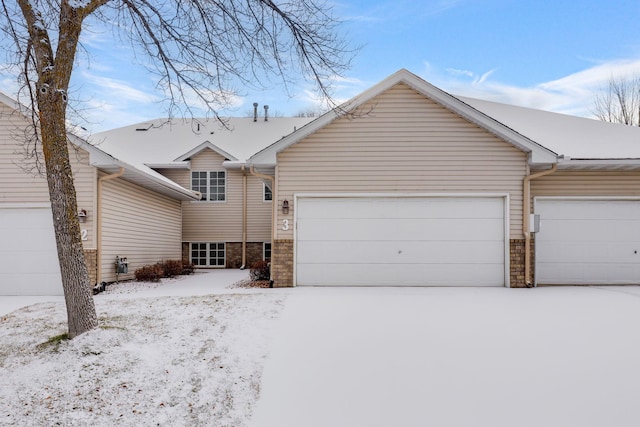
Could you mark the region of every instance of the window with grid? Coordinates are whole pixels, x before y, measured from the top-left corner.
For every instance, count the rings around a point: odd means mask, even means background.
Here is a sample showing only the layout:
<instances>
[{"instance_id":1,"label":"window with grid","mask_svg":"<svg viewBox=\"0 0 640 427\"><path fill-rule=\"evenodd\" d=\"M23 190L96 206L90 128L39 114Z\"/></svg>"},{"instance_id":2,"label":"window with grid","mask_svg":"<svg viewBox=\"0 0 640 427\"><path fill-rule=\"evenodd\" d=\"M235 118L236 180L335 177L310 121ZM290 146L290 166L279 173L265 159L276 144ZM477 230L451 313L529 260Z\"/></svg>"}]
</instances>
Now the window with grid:
<instances>
[{"instance_id":1,"label":"window with grid","mask_svg":"<svg viewBox=\"0 0 640 427\"><path fill-rule=\"evenodd\" d=\"M212 267L225 267L225 243L215 242L210 242L206 243L191 243L191 261L195 266Z\"/></svg>"},{"instance_id":2,"label":"window with grid","mask_svg":"<svg viewBox=\"0 0 640 427\"><path fill-rule=\"evenodd\" d=\"M271 243L264 242L263 245L263 260L270 260L271 258L271 247L272 249Z\"/></svg>"},{"instance_id":3,"label":"window with grid","mask_svg":"<svg viewBox=\"0 0 640 427\"><path fill-rule=\"evenodd\" d=\"M272 201L273 198L272 191L271 189L267 187L267 185L263 183L264 190L263 193L263 201Z\"/></svg>"},{"instance_id":4,"label":"window with grid","mask_svg":"<svg viewBox=\"0 0 640 427\"><path fill-rule=\"evenodd\" d=\"M226 200L226 171L191 171L191 190L200 192L202 195L201 201L209 201L220 202Z\"/></svg>"}]
</instances>

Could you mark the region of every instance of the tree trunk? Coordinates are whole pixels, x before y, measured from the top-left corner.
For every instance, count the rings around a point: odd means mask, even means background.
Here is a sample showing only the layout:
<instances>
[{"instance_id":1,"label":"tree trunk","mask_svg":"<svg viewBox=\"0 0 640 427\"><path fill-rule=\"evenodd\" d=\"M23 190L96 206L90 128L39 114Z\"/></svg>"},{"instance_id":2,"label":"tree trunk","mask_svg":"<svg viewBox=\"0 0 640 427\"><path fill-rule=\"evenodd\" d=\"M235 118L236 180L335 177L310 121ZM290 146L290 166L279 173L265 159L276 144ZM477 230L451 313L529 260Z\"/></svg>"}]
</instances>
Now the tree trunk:
<instances>
[{"instance_id":1,"label":"tree trunk","mask_svg":"<svg viewBox=\"0 0 640 427\"><path fill-rule=\"evenodd\" d=\"M53 217L57 248L68 318L68 332L70 339L94 328L98 325L93 297L81 239L80 226L77 214L77 201L70 162L65 121L66 98L62 92L49 91L45 93L41 90L38 95L42 144Z\"/></svg>"}]
</instances>

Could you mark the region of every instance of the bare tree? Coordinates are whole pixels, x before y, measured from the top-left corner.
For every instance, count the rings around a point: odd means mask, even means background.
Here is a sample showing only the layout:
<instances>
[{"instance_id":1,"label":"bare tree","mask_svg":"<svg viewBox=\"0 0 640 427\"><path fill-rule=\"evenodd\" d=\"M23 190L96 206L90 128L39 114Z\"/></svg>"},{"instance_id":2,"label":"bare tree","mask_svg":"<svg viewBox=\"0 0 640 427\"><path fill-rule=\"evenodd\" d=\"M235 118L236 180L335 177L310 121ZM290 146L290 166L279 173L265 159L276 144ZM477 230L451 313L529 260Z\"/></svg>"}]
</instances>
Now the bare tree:
<instances>
[{"instance_id":1,"label":"bare tree","mask_svg":"<svg viewBox=\"0 0 640 427\"><path fill-rule=\"evenodd\" d=\"M68 316L69 334L71 338L96 327L97 322L80 235L75 191L69 158L66 127L69 85L80 43L80 32L88 25L108 26L138 54L146 54L149 70L156 74L158 87L169 98L169 117L179 111L189 115L194 97L218 118L216 106L224 106L235 93L233 86L269 84L275 75L287 92L300 76L314 82L320 95L331 100L330 85L332 77L343 75L349 65L350 54L338 32L338 23L322 0L292 0L279 2L268 0L0 0L4 12L0 19L8 52L14 55L12 61L20 67L19 79L22 89L18 98L32 110L33 136L43 154L53 215L57 246Z\"/></svg>"},{"instance_id":2,"label":"bare tree","mask_svg":"<svg viewBox=\"0 0 640 427\"><path fill-rule=\"evenodd\" d=\"M593 112L600 120L608 122L625 124L635 126L640 126L640 75L626 77L611 77L607 86L598 93L595 98Z\"/></svg>"}]
</instances>

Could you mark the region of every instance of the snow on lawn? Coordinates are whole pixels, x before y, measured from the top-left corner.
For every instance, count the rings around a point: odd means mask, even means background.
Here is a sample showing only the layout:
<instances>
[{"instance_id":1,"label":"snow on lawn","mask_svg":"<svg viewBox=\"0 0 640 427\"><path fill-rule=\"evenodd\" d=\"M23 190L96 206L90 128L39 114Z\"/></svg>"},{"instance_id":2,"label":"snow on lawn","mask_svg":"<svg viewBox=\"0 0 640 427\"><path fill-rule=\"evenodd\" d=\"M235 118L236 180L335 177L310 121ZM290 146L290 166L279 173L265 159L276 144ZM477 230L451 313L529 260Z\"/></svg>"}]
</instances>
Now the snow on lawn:
<instances>
[{"instance_id":1,"label":"snow on lawn","mask_svg":"<svg viewBox=\"0 0 640 427\"><path fill-rule=\"evenodd\" d=\"M260 389L260 378L274 323L284 304L285 294L248 293L189 297L167 297L118 299L96 298L100 328L71 340L47 343L51 338L66 332L66 315L63 303L45 303L33 305L0 317L0 425L99 425L132 426L146 425L179 426L197 425L242 426L247 424Z\"/></svg>"}]
</instances>

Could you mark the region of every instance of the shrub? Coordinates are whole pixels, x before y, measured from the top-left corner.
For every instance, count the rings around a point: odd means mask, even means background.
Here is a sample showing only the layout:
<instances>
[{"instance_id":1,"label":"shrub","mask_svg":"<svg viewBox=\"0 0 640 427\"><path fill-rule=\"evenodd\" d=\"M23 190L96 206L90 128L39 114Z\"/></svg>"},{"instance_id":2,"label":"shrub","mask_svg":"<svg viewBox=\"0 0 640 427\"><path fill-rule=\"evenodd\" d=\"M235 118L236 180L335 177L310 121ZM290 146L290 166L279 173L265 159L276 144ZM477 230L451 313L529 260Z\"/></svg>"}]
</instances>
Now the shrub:
<instances>
[{"instance_id":1,"label":"shrub","mask_svg":"<svg viewBox=\"0 0 640 427\"><path fill-rule=\"evenodd\" d=\"M164 276L164 272L162 267L160 263L157 264L144 266L140 268L135 271L135 276L136 280L146 282L157 282Z\"/></svg>"},{"instance_id":2,"label":"shrub","mask_svg":"<svg viewBox=\"0 0 640 427\"><path fill-rule=\"evenodd\" d=\"M193 263L187 261L183 261L182 264L182 270L181 274L184 275L190 275L194 273L195 267Z\"/></svg>"},{"instance_id":3,"label":"shrub","mask_svg":"<svg viewBox=\"0 0 640 427\"><path fill-rule=\"evenodd\" d=\"M270 280L270 262L262 260L256 262L251 265L250 270L250 277L252 281L266 280Z\"/></svg>"},{"instance_id":4,"label":"shrub","mask_svg":"<svg viewBox=\"0 0 640 427\"><path fill-rule=\"evenodd\" d=\"M167 260L159 264L164 272L164 277L171 278L183 274L183 262L180 260Z\"/></svg>"}]
</instances>

